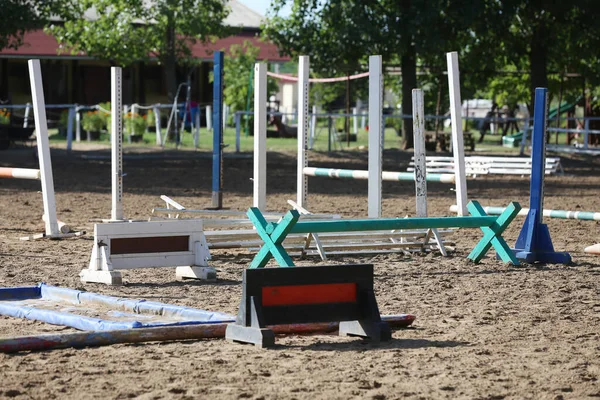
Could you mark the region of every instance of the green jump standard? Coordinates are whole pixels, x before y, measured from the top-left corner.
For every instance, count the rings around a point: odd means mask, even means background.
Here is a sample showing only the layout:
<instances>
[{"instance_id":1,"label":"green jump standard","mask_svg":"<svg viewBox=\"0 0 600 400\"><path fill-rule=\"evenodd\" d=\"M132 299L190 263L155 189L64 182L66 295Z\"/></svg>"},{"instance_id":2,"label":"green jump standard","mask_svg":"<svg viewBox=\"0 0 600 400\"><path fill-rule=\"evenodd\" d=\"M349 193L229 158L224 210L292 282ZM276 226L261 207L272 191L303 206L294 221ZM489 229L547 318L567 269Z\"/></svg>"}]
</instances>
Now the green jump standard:
<instances>
[{"instance_id":1,"label":"green jump standard","mask_svg":"<svg viewBox=\"0 0 600 400\"><path fill-rule=\"evenodd\" d=\"M293 267L294 263L284 248L282 244L288 234L293 233L311 233L388 230L403 229L454 228L481 228L483 236L467 258L478 263L492 246L495 249L499 258L514 265L519 265L519 262L501 235L522 209L518 202L511 202L499 216L488 216L481 205L476 201L471 201L467 207L472 216L454 217L408 218L384 219L358 219L315 221L299 221L300 214L295 210L288 211L278 223L268 223L263 216L258 208L251 208L246 212L264 243L260 250L253 260L249 268L264 268L272 256L281 267Z\"/></svg>"}]
</instances>

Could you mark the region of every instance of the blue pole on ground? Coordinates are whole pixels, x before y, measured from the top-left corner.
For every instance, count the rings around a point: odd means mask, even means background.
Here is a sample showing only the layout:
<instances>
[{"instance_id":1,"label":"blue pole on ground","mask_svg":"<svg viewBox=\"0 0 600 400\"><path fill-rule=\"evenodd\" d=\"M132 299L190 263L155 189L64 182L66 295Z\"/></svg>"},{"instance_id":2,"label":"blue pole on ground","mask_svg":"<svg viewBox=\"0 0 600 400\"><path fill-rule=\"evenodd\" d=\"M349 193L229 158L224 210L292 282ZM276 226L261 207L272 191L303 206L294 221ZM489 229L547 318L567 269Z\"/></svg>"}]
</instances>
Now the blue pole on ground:
<instances>
[{"instance_id":1,"label":"blue pole on ground","mask_svg":"<svg viewBox=\"0 0 600 400\"><path fill-rule=\"evenodd\" d=\"M222 191L223 157L223 126L222 122L223 118L223 74L224 54L221 50L214 53L214 65L213 96L213 145L212 188L212 208L222 209Z\"/></svg>"},{"instance_id":2,"label":"blue pole on ground","mask_svg":"<svg viewBox=\"0 0 600 400\"><path fill-rule=\"evenodd\" d=\"M555 252L547 225L542 223L543 209L546 144L547 102L547 88L536 88L535 93L534 120L532 139L532 168L530 186L530 207L527 217L517 240L514 251L517 258L529 263L538 262L542 263L567 264L572 260L568 252Z\"/></svg>"}]
</instances>

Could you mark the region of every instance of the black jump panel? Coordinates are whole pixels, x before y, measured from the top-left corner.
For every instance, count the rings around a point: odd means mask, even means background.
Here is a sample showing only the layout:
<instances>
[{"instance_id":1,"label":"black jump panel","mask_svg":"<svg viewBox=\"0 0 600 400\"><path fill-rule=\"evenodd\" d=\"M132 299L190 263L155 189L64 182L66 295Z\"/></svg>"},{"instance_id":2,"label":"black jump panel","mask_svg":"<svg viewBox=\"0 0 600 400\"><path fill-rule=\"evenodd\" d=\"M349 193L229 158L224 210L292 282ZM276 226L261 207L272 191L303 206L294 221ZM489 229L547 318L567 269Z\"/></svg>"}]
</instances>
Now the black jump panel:
<instances>
[{"instance_id":1,"label":"black jump panel","mask_svg":"<svg viewBox=\"0 0 600 400\"><path fill-rule=\"evenodd\" d=\"M226 340L255 344L258 347L268 347L274 345L274 333L268 326L286 324L330 322L340 322L339 335L347 336L351 335L371 338L375 341L388 340L392 337L389 326L381 320L373 289L373 265L369 264L354 265L253 269L248 269L243 272L243 280L242 297L236 322L228 325L226 332Z\"/></svg>"}]
</instances>

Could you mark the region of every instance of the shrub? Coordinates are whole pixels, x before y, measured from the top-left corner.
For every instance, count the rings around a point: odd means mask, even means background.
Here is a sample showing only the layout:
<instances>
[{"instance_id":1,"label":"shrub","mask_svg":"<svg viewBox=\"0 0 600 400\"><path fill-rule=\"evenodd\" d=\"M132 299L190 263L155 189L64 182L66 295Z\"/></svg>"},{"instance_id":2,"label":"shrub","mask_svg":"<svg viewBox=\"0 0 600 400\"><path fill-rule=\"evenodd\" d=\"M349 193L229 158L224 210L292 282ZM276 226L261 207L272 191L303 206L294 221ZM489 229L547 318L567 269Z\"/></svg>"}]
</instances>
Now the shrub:
<instances>
[{"instance_id":1,"label":"shrub","mask_svg":"<svg viewBox=\"0 0 600 400\"><path fill-rule=\"evenodd\" d=\"M100 103L98 104L99 108L99 114L103 121L104 125L104 126L108 131L110 128L110 117L111 103L109 102L103 102L105 103Z\"/></svg>"},{"instance_id":2,"label":"shrub","mask_svg":"<svg viewBox=\"0 0 600 400\"><path fill-rule=\"evenodd\" d=\"M6 109L0 109L0 124L6 124L6 125L10 124L10 112Z\"/></svg>"},{"instance_id":3,"label":"shrub","mask_svg":"<svg viewBox=\"0 0 600 400\"><path fill-rule=\"evenodd\" d=\"M131 129L131 134L136 135L143 135L146 130L146 121L143 117L136 113L129 112L125 115L124 119L125 121L125 125Z\"/></svg>"},{"instance_id":4,"label":"shrub","mask_svg":"<svg viewBox=\"0 0 600 400\"><path fill-rule=\"evenodd\" d=\"M144 117L146 121L146 125L151 128L154 128L155 126L156 121L155 114L153 111L154 110L148 110L147 114Z\"/></svg>"},{"instance_id":5,"label":"shrub","mask_svg":"<svg viewBox=\"0 0 600 400\"><path fill-rule=\"evenodd\" d=\"M96 132L101 131L105 124L104 120L98 111L89 111L84 113L82 119L82 128L86 131Z\"/></svg>"}]
</instances>

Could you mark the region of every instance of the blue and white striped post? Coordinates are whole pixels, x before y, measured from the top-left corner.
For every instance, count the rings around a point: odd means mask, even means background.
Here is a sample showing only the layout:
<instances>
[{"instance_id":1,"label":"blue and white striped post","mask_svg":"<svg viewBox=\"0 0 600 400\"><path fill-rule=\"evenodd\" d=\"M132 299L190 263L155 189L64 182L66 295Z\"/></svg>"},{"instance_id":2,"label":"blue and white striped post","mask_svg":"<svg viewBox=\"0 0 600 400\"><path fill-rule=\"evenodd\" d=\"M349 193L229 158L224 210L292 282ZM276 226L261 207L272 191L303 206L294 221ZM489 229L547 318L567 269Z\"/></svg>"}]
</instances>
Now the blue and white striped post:
<instances>
[{"instance_id":1,"label":"blue and white striped post","mask_svg":"<svg viewBox=\"0 0 600 400\"><path fill-rule=\"evenodd\" d=\"M222 209L222 183L223 161L222 157L223 149L223 124L218 122L223 121L223 76L224 54L221 50L214 53L214 69L213 92L213 116L212 121L219 121L214 124L213 139L212 192L212 207L218 209Z\"/></svg>"},{"instance_id":2,"label":"blue and white striped post","mask_svg":"<svg viewBox=\"0 0 600 400\"><path fill-rule=\"evenodd\" d=\"M532 139L532 168L530 186L530 208L526 219L518 238L514 249L516 257L529 263L539 262L543 263L566 264L572 260L568 252L555 252L552 243L547 225L542 223L543 209L546 143L547 103L547 88L535 88L534 121Z\"/></svg>"}]
</instances>

